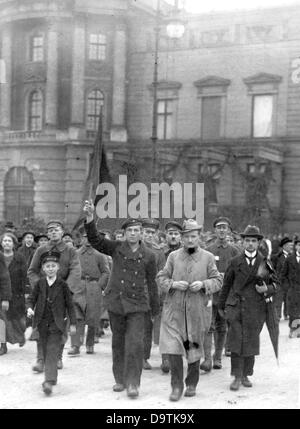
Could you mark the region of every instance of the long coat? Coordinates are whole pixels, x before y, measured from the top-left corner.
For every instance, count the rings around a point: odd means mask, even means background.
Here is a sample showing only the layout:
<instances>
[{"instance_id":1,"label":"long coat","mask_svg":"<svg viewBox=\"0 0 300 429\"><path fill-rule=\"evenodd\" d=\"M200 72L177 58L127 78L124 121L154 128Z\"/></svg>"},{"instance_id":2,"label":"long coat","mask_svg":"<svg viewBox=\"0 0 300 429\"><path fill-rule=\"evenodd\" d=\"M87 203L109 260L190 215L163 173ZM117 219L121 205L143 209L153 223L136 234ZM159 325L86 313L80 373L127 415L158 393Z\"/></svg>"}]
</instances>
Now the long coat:
<instances>
[{"instance_id":1,"label":"long coat","mask_svg":"<svg viewBox=\"0 0 300 429\"><path fill-rule=\"evenodd\" d=\"M168 354L187 355L188 362L192 363L200 359L203 354L203 344L205 333L210 328L212 313L212 294L220 290L222 283L222 276L218 271L215 262L215 258L211 253L204 250L199 247L194 254L189 255L185 249L181 248L173 252L169 255L164 269L158 273L157 279L162 289L165 291L166 295L163 307L159 345L161 354ZM190 284L196 281L203 281L205 288L197 292L191 292L190 290L182 291L172 288L173 281L187 280Z\"/></svg>"},{"instance_id":2,"label":"long coat","mask_svg":"<svg viewBox=\"0 0 300 429\"><path fill-rule=\"evenodd\" d=\"M156 267L156 261L154 253L141 242L139 248L133 253L127 241L109 240L105 238L104 234L98 233L94 221L85 224L89 243L97 250L112 257L112 270L107 288L104 291L106 304L109 311L119 314L125 314L139 312L147 312L151 310L153 315L157 314L159 310L158 290L155 278L157 272Z\"/></svg>"},{"instance_id":3,"label":"long coat","mask_svg":"<svg viewBox=\"0 0 300 429\"><path fill-rule=\"evenodd\" d=\"M290 326L292 320L296 319L300 319L300 265L297 261L295 253L289 256L285 261L282 268L280 276L281 283L287 282L288 287L287 296L287 307L290 320Z\"/></svg>"},{"instance_id":4,"label":"long coat","mask_svg":"<svg viewBox=\"0 0 300 429\"><path fill-rule=\"evenodd\" d=\"M82 278L81 282L84 295L85 293L86 303L85 321L88 326L98 327L102 309L102 292L107 285L110 273L109 265L107 256L99 252L95 249L88 245L86 246L82 246L78 251L78 253L82 271Z\"/></svg>"},{"instance_id":5,"label":"long coat","mask_svg":"<svg viewBox=\"0 0 300 429\"><path fill-rule=\"evenodd\" d=\"M271 259L273 266L275 269L280 281L280 285L281 289L286 293L289 288L289 282L287 278L286 277L282 277L281 274L284 264L287 258L284 254L282 250L275 255L273 255Z\"/></svg>"},{"instance_id":6,"label":"long coat","mask_svg":"<svg viewBox=\"0 0 300 429\"><path fill-rule=\"evenodd\" d=\"M2 301L9 301L11 298L12 294L10 277L8 269L5 263L5 260L3 255L0 251L0 305Z\"/></svg>"},{"instance_id":7,"label":"long coat","mask_svg":"<svg viewBox=\"0 0 300 429\"><path fill-rule=\"evenodd\" d=\"M244 253L231 260L225 273L223 286L219 296L219 308L225 311L226 318L229 324L228 337L228 348L233 352L243 356L259 355L259 336L265 322L267 311L265 298L272 295L276 292L277 284L274 284L271 277L265 279L268 289L266 296L257 292L255 286L257 283L257 274L259 266L266 263L266 260L259 252L256 258L254 266L248 266Z\"/></svg>"},{"instance_id":8,"label":"long coat","mask_svg":"<svg viewBox=\"0 0 300 429\"><path fill-rule=\"evenodd\" d=\"M54 288L51 307L55 323L59 330L64 334L66 319L65 321L67 312L72 326L76 324L76 315L71 293L65 281L59 278L58 278L52 286ZM47 296L46 291L47 287L48 287L46 278L41 278L35 285L28 299L29 308L34 309L35 313L33 323L33 328L39 329L44 314Z\"/></svg>"}]
</instances>

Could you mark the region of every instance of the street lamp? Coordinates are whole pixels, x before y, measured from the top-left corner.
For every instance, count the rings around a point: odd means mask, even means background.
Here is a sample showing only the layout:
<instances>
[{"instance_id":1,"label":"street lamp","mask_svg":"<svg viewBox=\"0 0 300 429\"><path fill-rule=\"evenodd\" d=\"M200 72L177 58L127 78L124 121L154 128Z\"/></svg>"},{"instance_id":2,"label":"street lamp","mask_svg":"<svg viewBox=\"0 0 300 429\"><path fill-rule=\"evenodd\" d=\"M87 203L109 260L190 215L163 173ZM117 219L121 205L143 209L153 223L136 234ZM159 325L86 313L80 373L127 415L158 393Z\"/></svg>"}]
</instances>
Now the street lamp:
<instances>
[{"instance_id":1,"label":"street lamp","mask_svg":"<svg viewBox=\"0 0 300 429\"><path fill-rule=\"evenodd\" d=\"M154 62L153 81L152 85L153 89L153 105L152 128L152 134L151 138L152 142L152 182L157 179L157 142L158 138L157 133L158 109L158 76L159 42L161 26L160 24L161 22L161 0L157 0L156 14L155 33L155 41ZM185 29L185 25L183 21L179 16L178 0L175 0L174 8L172 10L164 21L166 25L166 31L169 38L174 39L178 39L182 37L184 33Z\"/></svg>"}]
</instances>

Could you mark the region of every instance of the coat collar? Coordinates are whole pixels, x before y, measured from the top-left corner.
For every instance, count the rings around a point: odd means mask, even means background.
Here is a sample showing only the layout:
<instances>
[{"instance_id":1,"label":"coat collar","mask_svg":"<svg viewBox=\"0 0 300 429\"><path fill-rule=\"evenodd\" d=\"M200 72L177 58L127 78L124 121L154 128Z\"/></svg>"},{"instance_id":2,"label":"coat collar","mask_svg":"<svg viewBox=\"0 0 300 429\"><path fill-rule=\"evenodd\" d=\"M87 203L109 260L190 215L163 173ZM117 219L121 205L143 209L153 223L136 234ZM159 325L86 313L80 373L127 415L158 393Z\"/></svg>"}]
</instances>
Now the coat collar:
<instances>
[{"instance_id":1,"label":"coat collar","mask_svg":"<svg viewBox=\"0 0 300 429\"><path fill-rule=\"evenodd\" d=\"M122 241L119 247L119 252L127 257L127 258L132 259L140 259L145 257L146 253L146 248L145 244L141 241L140 242L139 248L134 252L133 253L127 241Z\"/></svg>"},{"instance_id":2,"label":"coat collar","mask_svg":"<svg viewBox=\"0 0 300 429\"><path fill-rule=\"evenodd\" d=\"M202 249L198 246L193 254L189 254L185 248L184 247L181 249L182 257L183 260L190 259L194 260L195 262L199 260L199 258L202 254L203 253Z\"/></svg>"},{"instance_id":3,"label":"coat collar","mask_svg":"<svg viewBox=\"0 0 300 429\"><path fill-rule=\"evenodd\" d=\"M54 250L54 249L60 252L64 251L67 246L63 241L58 242L60 243L55 243L50 241L42 247L48 248L46 249L48 250Z\"/></svg>"}]
</instances>

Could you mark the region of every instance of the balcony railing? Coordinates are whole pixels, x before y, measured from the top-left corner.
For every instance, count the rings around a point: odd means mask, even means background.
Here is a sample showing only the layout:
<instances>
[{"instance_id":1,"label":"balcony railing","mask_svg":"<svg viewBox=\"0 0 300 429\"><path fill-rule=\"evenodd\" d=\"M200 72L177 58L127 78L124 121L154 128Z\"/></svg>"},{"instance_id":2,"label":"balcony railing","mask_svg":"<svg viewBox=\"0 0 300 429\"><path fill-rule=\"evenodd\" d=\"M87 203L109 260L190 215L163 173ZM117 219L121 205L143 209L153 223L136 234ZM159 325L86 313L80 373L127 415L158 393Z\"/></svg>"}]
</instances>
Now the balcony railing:
<instances>
[{"instance_id":1,"label":"balcony railing","mask_svg":"<svg viewBox=\"0 0 300 429\"><path fill-rule=\"evenodd\" d=\"M40 137L42 133L42 131L15 131L11 132L11 131L5 133L5 137L9 140L20 140L35 139Z\"/></svg>"}]
</instances>

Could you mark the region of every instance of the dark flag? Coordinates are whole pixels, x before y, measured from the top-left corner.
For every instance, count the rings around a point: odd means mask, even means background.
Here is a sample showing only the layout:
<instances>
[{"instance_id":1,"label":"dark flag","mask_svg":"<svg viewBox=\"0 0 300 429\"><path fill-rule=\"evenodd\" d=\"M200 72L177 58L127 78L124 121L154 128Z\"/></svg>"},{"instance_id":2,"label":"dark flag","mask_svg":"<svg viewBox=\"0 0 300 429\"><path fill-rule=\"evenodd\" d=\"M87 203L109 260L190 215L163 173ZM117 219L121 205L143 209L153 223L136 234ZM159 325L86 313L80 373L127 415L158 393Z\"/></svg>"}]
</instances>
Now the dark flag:
<instances>
[{"instance_id":1,"label":"dark flag","mask_svg":"<svg viewBox=\"0 0 300 429\"><path fill-rule=\"evenodd\" d=\"M102 116L102 112L100 112L97 134L95 140L93 152L91 156L90 166L88 174L83 189L83 194L82 201L93 199L96 206L98 200L96 197L96 190L99 183L106 182L110 182L110 176L106 158L105 150L103 142L103 133ZM76 230L81 226L84 221L85 216L81 207L79 216L72 229L72 231Z\"/></svg>"}]
</instances>

